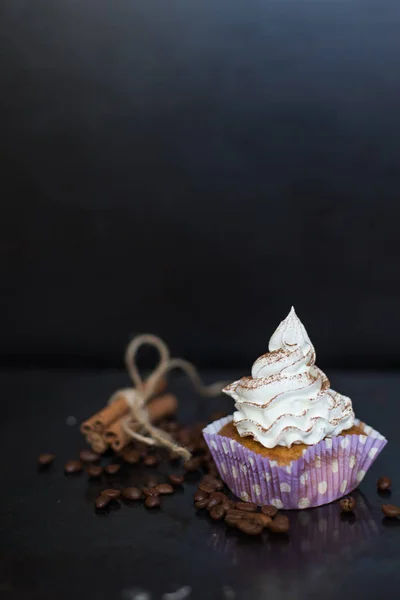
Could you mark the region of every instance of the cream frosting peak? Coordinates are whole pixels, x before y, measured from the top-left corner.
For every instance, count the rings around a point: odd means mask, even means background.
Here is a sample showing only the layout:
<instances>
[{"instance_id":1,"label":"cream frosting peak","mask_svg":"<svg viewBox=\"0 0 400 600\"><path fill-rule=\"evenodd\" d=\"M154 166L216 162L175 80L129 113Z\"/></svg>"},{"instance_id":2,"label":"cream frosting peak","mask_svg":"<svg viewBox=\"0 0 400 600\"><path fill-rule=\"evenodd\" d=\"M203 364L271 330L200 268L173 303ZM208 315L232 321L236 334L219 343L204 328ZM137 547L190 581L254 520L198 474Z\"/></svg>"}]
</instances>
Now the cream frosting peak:
<instances>
[{"instance_id":1,"label":"cream frosting peak","mask_svg":"<svg viewBox=\"0 0 400 600\"><path fill-rule=\"evenodd\" d=\"M288 316L280 324L269 341L269 352L259 357L253 364L250 377L245 377L227 386L223 391L235 399L234 423L241 436L251 435L264 446L270 448L277 445L290 446L294 443L316 444L325 437L338 434L354 425L354 415L350 399L333 391L327 377L315 364L315 350L303 325L292 308Z\"/></svg>"}]
</instances>

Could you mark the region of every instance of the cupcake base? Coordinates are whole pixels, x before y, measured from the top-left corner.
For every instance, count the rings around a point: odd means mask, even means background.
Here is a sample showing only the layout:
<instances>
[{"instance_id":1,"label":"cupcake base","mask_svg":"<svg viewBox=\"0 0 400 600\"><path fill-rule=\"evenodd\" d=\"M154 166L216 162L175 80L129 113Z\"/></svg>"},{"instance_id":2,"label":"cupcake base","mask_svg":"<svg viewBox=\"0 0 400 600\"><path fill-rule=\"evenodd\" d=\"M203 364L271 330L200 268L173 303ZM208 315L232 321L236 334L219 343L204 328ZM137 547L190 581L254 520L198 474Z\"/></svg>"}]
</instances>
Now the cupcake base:
<instances>
[{"instance_id":1,"label":"cupcake base","mask_svg":"<svg viewBox=\"0 0 400 600\"><path fill-rule=\"evenodd\" d=\"M353 491L363 479L367 471L387 442L382 435L370 427L356 420L356 424L364 433L350 433L331 438L326 438L317 444L302 449L302 455L287 464L282 464L248 448L234 439L220 434L221 429L232 421L233 417L229 416L208 425L202 432L209 447L222 479L235 495L245 501L251 501L258 505L271 504L280 509L303 509L327 504Z\"/></svg>"}]
</instances>

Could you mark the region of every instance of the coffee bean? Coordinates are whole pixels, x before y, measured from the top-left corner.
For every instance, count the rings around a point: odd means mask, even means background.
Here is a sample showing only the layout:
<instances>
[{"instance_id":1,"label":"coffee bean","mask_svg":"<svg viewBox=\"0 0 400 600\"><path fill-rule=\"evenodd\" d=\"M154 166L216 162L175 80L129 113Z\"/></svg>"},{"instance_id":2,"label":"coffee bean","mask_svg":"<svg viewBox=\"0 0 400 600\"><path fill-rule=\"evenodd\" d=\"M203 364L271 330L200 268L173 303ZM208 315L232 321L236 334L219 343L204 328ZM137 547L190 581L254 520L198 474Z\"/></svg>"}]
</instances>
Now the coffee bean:
<instances>
[{"instance_id":1,"label":"coffee bean","mask_svg":"<svg viewBox=\"0 0 400 600\"><path fill-rule=\"evenodd\" d=\"M86 469L86 473L87 473L89 477L94 478L100 477L103 471L103 469L100 465L96 465L90 464Z\"/></svg>"},{"instance_id":2,"label":"coffee bean","mask_svg":"<svg viewBox=\"0 0 400 600\"><path fill-rule=\"evenodd\" d=\"M215 491L210 494L210 497L215 497L220 499L221 503L225 502L228 499L226 495L222 492L218 491Z\"/></svg>"},{"instance_id":3,"label":"coffee bean","mask_svg":"<svg viewBox=\"0 0 400 600\"><path fill-rule=\"evenodd\" d=\"M166 483L161 483L156 486L156 488L161 495L167 495L172 494L174 493L174 489L170 484Z\"/></svg>"},{"instance_id":4,"label":"coffee bean","mask_svg":"<svg viewBox=\"0 0 400 600\"><path fill-rule=\"evenodd\" d=\"M102 491L101 494L102 495L109 497L111 499L116 499L120 497L121 493L121 491L116 489L110 488L109 488Z\"/></svg>"},{"instance_id":5,"label":"coffee bean","mask_svg":"<svg viewBox=\"0 0 400 600\"><path fill-rule=\"evenodd\" d=\"M251 519L254 513L250 513L245 511L241 511L236 509L228 509L226 512L227 516L228 516L233 519L239 520L246 519Z\"/></svg>"},{"instance_id":6,"label":"coffee bean","mask_svg":"<svg viewBox=\"0 0 400 600\"><path fill-rule=\"evenodd\" d=\"M224 488L224 484L221 480L217 478L212 476L206 475L202 480L202 482L210 487L212 487L213 491L220 491Z\"/></svg>"},{"instance_id":7,"label":"coffee bean","mask_svg":"<svg viewBox=\"0 0 400 600\"><path fill-rule=\"evenodd\" d=\"M213 506L209 512L210 516L213 520L219 520L223 519L225 515L225 511L222 505L215 505L217 506Z\"/></svg>"},{"instance_id":8,"label":"coffee bean","mask_svg":"<svg viewBox=\"0 0 400 600\"><path fill-rule=\"evenodd\" d=\"M266 515L272 518L274 518L278 512L278 510L275 506L271 505L263 505L261 508L261 512Z\"/></svg>"},{"instance_id":9,"label":"coffee bean","mask_svg":"<svg viewBox=\"0 0 400 600\"><path fill-rule=\"evenodd\" d=\"M237 522L236 527L242 532L248 535L260 535L263 531L263 526L259 523L255 521L249 519L245 519Z\"/></svg>"},{"instance_id":10,"label":"coffee bean","mask_svg":"<svg viewBox=\"0 0 400 600\"><path fill-rule=\"evenodd\" d=\"M110 503L111 499L112 498L108 496L102 494L96 498L95 503L95 507L98 509L102 509L106 507Z\"/></svg>"},{"instance_id":11,"label":"coffee bean","mask_svg":"<svg viewBox=\"0 0 400 600\"><path fill-rule=\"evenodd\" d=\"M219 474L217 467L213 465L208 467L208 473L213 476L218 476Z\"/></svg>"},{"instance_id":12,"label":"coffee bean","mask_svg":"<svg viewBox=\"0 0 400 600\"><path fill-rule=\"evenodd\" d=\"M204 498L204 499L196 501L195 504L195 508L198 509L203 509L207 507L208 502L208 498Z\"/></svg>"},{"instance_id":13,"label":"coffee bean","mask_svg":"<svg viewBox=\"0 0 400 600\"><path fill-rule=\"evenodd\" d=\"M400 507L394 505L388 504L383 504L381 507L382 511L385 515L386 517L393 518L400 516Z\"/></svg>"},{"instance_id":14,"label":"coffee bean","mask_svg":"<svg viewBox=\"0 0 400 600\"><path fill-rule=\"evenodd\" d=\"M230 515L226 514L225 518L225 522L228 526L232 527L236 527L236 526L238 522L240 520Z\"/></svg>"},{"instance_id":15,"label":"coffee bean","mask_svg":"<svg viewBox=\"0 0 400 600\"><path fill-rule=\"evenodd\" d=\"M198 489L205 492L205 493L210 494L214 491L214 488L208 484L206 483L200 483Z\"/></svg>"},{"instance_id":16,"label":"coffee bean","mask_svg":"<svg viewBox=\"0 0 400 600\"><path fill-rule=\"evenodd\" d=\"M169 476L169 480L174 486L178 486L182 484L184 480L184 478L182 475L174 474L170 474Z\"/></svg>"},{"instance_id":17,"label":"coffee bean","mask_svg":"<svg viewBox=\"0 0 400 600\"><path fill-rule=\"evenodd\" d=\"M206 500L208 501L209 497L209 495L206 491L202 490L198 490L194 495L194 500L195 502L199 501Z\"/></svg>"},{"instance_id":18,"label":"coffee bean","mask_svg":"<svg viewBox=\"0 0 400 600\"><path fill-rule=\"evenodd\" d=\"M91 463L100 460L100 455L92 450L90 449L85 449L80 452L80 460L85 463Z\"/></svg>"},{"instance_id":19,"label":"coffee bean","mask_svg":"<svg viewBox=\"0 0 400 600\"><path fill-rule=\"evenodd\" d=\"M184 469L188 472L192 472L196 471L201 468L202 461L201 457L196 457L188 460L184 463Z\"/></svg>"},{"instance_id":20,"label":"coffee bean","mask_svg":"<svg viewBox=\"0 0 400 600\"><path fill-rule=\"evenodd\" d=\"M222 500L219 498L210 496L207 505L207 510L209 510L218 505L222 503Z\"/></svg>"},{"instance_id":21,"label":"coffee bean","mask_svg":"<svg viewBox=\"0 0 400 600\"><path fill-rule=\"evenodd\" d=\"M43 453L38 456L38 463L40 467L43 467L48 466L54 461L56 457L55 454L49 453Z\"/></svg>"},{"instance_id":22,"label":"coffee bean","mask_svg":"<svg viewBox=\"0 0 400 600\"><path fill-rule=\"evenodd\" d=\"M79 460L71 460L66 463L64 468L66 473L69 474L73 474L81 472L83 468L83 463Z\"/></svg>"},{"instance_id":23,"label":"coffee bean","mask_svg":"<svg viewBox=\"0 0 400 600\"><path fill-rule=\"evenodd\" d=\"M142 490L143 493L146 497L157 496L159 495L159 491L158 491L157 487L144 487Z\"/></svg>"},{"instance_id":24,"label":"coffee bean","mask_svg":"<svg viewBox=\"0 0 400 600\"><path fill-rule=\"evenodd\" d=\"M249 512L256 512L257 510L257 505L253 504L255 503L247 502L237 502L235 506L236 509L239 510Z\"/></svg>"},{"instance_id":25,"label":"coffee bean","mask_svg":"<svg viewBox=\"0 0 400 600\"><path fill-rule=\"evenodd\" d=\"M160 498L157 496L148 496L145 501L145 504L147 508L155 508L160 506Z\"/></svg>"},{"instance_id":26,"label":"coffee bean","mask_svg":"<svg viewBox=\"0 0 400 600\"><path fill-rule=\"evenodd\" d=\"M275 518L271 521L268 527L271 532L276 533L286 533L289 531L290 525L288 517L286 515L278 514L277 514Z\"/></svg>"},{"instance_id":27,"label":"coffee bean","mask_svg":"<svg viewBox=\"0 0 400 600\"><path fill-rule=\"evenodd\" d=\"M139 463L141 459L141 455L139 451L134 449L130 449L130 450L122 454L123 460L129 464L135 464Z\"/></svg>"},{"instance_id":28,"label":"coffee bean","mask_svg":"<svg viewBox=\"0 0 400 600\"><path fill-rule=\"evenodd\" d=\"M122 491L122 496L125 500L134 501L140 500L142 497L142 492L139 488L135 487L127 487L129 488L124 488Z\"/></svg>"},{"instance_id":29,"label":"coffee bean","mask_svg":"<svg viewBox=\"0 0 400 600\"><path fill-rule=\"evenodd\" d=\"M269 527L270 523L272 522L272 518L262 513L248 513L250 518L252 519L259 523L265 528Z\"/></svg>"},{"instance_id":30,"label":"coffee bean","mask_svg":"<svg viewBox=\"0 0 400 600\"><path fill-rule=\"evenodd\" d=\"M112 475L113 475L119 472L121 468L121 465L119 464L114 464L114 463L106 466L105 469L104 469L107 474Z\"/></svg>"},{"instance_id":31,"label":"coffee bean","mask_svg":"<svg viewBox=\"0 0 400 600\"><path fill-rule=\"evenodd\" d=\"M352 497L341 499L339 505L340 503L341 511L344 512L352 512L356 506L356 502L354 498Z\"/></svg>"},{"instance_id":32,"label":"coffee bean","mask_svg":"<svg viewBox=\"0 0 400 600\"><path fill-rule=\"evenodd\" d=\"M380 477L377 482L377 487L379 491L385 491L392 487L392 482L390 478L385 476L381 477Z\"/></svg>"},{"instance_id":33,"label":"coffee bean","mask_svg":"<svg viewBox=\"0 0 400 600\"><path fill-rule=\"evenodd\" d=\"M229 510L234 508L235 504L234 502L228 499L224 501L223 501L222 505L225 511Z\"/></svg>"},{"instance_id":34,"label":"coffee bean","mask_svg":"<svg viewBox=\"0 0 400 600\"><path fill-rule=\"evenodd\" d=\"M159 460L157 456L155 455L150 454L145 457L143 462L145 466L149 467L153 467L159 464Z\"/></svg>"}]
</instances>

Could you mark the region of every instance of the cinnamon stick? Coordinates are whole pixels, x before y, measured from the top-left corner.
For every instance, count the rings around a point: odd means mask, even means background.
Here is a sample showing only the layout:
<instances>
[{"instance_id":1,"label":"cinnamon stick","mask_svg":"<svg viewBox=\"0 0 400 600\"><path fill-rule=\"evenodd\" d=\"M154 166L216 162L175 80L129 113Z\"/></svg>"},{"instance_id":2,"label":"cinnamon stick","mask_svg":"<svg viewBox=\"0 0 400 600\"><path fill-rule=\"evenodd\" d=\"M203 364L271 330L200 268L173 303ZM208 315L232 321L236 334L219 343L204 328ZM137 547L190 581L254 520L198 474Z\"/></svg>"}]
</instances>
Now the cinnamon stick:
<instances>
[{"instance_id":1,"label":"cinnamon stick","mask_svg":"<svg viewBox=\"0 0 400 600\"><path fill-rule=\"evenodd\" d=\"M155 422L164 418L176 412L177 408L177 399L175 395L171 394L165 394L152 399L147 405L150 421ZM119 451L132 441L131 437L125 430L123 426L124 416L122 416L109 425L105 431L104 436L106 442L109 443L114 451ZM132 429L139 428L132 423Z\"/></svg>"},{"instance_id":2,"label":"cinnamon stick","mask_svg":"<svg viewBox=\"0 0 400 600\"><path fill-rule=\"evenodd\" d=\"M91 431L86 434L86 439L87 443L91 446L94 451L100 454L104 453L108 447L108 443L105 440L103 435L96 432Z\"/></svg>"},{"instance_id":3,"label":"cinnamon stick","mask_svg":"<svg viewBox=\"0 0 400 600\"><path fill-rule=\"evenodd\" d=\"M90 418L83 422L80 429L83 434L86 435L90 432L102 433L105 429L115 421L128 414L129 408L122 393L116 400L98 412ZM154 392L155 396L159 394L165 390L167 384L166 379L161 379L157 387Z\"/></svg>"}]
</instances>

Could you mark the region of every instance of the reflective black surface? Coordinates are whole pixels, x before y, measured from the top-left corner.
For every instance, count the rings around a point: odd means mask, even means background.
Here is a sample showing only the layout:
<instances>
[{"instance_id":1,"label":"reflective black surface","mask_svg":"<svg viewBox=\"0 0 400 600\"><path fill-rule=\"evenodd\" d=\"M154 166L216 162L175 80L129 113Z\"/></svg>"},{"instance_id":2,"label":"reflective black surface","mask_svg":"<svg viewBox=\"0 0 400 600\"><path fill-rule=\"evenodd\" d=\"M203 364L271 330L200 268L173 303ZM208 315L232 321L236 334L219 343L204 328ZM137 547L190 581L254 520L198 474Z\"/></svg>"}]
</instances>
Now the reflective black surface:
<instances>
[{"instance_id":1,"label":"reflective black surface","mask_svg":"<svg viewBox=\"0 0 400 600\"><path fill-rule=\"evenodd\" d=\"M399 448L397 413L400 374L330 373L333 387L351 396L358 416L371 424L388 438L389 443L368 474L357 493L357 509L354 517L341 517L337 503L316 509L288 513L292 530L288 537L253 539L227 529L223 523L214 523L204 514L196 514L191 497L196 485L196 475L176 494L163 500L161 510L149 513L142 505L122 505L102 514L95 514L93 502L97 492L106 482L88 482L86 475L64 476L63 464L84 446L77 427L66 424L67 417L75 417L79 422L102 405L113 391L127 383L123 372L13 372L0 374L0 394L3 410L0 426L1 464L0 525L0 598L40 600L82 598L115 600L200 599L291 599L375 598L384 593L395 594L400 580L400 522L385 520L379 508L382 502L400 503ZM205 417L215 410L231 408L230 399L222 397L216 400L199 399L184 379L175 379L170 387L180 396L180 420L190 423ZM147 475L169 472L171 467L163 466L158 470L129 466L107 482L141 482ZM384 473L394 480L394 493L383 498L376 493L375 480ZM37 472L36 457L43 450L57 453L56 461L47 472ZM231 378L239 373L207 373L209 380ZM166 594L179 591L175 597Z\"/></svg>"}]
</instances>

